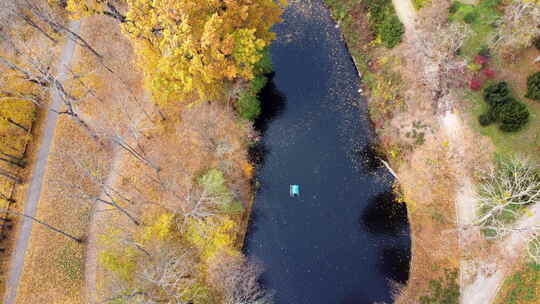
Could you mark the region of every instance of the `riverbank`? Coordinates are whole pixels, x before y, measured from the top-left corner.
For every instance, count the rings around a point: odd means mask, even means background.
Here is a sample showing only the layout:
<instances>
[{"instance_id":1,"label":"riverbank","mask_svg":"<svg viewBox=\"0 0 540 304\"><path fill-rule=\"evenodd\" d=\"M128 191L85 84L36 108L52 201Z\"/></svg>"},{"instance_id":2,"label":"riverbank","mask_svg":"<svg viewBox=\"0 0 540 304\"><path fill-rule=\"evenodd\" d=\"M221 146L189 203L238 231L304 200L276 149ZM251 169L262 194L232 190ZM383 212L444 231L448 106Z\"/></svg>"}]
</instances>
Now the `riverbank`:
<instances>
[{"instance_id":1,"label":"riverbank","mask_svg":"<svg viewBox=\"0 0 540 304\"><path fill-rule=\"evenodd\" d=\"M490 303L495 299L504 279L515 268L508 265L508 259L519 264L528 259L524 251L507 252L505 242L512 243L518 235L494 242L486 240L476 223L476 185L484 169L493 166L493 158L517 155L536 159L534 152L538 147L538 119L531 119L527 125L509 133L496 126L482 127L477 116L486 110L479 91L498 81L507 81L518 98L522 98L531 113L536 113L538 104L526 98L525 78L539 69L530 64L538 54L527 39L510 41L516 44L505 48L507 40L492 46L489 39L498 31L503 34L506 27L534 31L534 27L528 28L524 23L517 25L505 17L511 5L528 6L519 2L478 1L475 5L455 3L451 6L449 1L423 1L425 7L415 10L401 1L394 1L399 16L405 25L406 31L401 43L393 49L381 47L379 37L374 33L365 5L371 1L329 1L335 18L342 29L358 68L362 73L372 120L380 141L380 147L386 154L399 179L399 192L406 203L411 226L412 247L411 274L408 284L397 293L396 303L430 303L443 300L448 303ZM523 18L531 18L537 12L529 5ZM520 246L525 247L530 236L521 235ZM528 229L526 217L515 226ZM499 22L486 25L485 20L498 20ZM442 295L432 288L444 291ZM389 105L400 105L390 109Z\"/></svg>"},{"instance_id":2,"label":"riverbank","mask_svg":"<svg viewBox=\"0 0 540 304\"><path fill-rule=\"evenodd\" d=\"M449 190L460 188L459 173L456 168L460 153L450 146L450 139L441 125L438 110L431 100L430 92L425 89L417 72L423 69L420 61L410 55L414 50L415 33L411 32L415 22L413 13L400 11L400 16L404 22L406 30L401 43L391 50L378 43L366 13L367 7L356 1L327 1L337 22L341 28L357 67L363 77L362 82L370 110L370 117L379 139L378 148L383 151L398 177L396 188L400 200L407 205L412 244L411 251L410 276L407 285L398 287L396 293L396 303L416 303L423 298L433 300L434 291L430 282L441 282L449 301L456 301L459 296L458 278L460 265L459 240L456 232L457 210L454 203L457 198L457 191Z\"/></svg>"}]
</instances>

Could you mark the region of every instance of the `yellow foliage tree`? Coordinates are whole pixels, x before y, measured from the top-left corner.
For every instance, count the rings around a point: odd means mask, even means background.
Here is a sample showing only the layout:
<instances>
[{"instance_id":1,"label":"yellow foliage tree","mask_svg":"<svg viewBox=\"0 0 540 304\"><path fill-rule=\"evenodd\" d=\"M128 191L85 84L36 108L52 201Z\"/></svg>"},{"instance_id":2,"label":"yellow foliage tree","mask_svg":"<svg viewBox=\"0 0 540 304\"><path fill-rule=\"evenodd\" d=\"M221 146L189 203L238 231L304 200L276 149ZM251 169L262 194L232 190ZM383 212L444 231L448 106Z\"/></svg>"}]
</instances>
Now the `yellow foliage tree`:
<instances>
[{"instance_id":1,"label":"yellow foliage tree","mask_svg":"<svg viewBox=\"0 0 540 304\"><path fill-rule=\"evenodd\" d=\"M0 78L0 151L17 155L22 154L24 147L29 135L28 131L35 117L35 102L39 101L39 96L38 92L33 84L20 78L16 73L8 70L1 70L2 74Z\"/></svg>"},{"instance_id":2,"label":"yellow foliage tree","mask_svg":"<svg viewBox=\"0 0 540 304\"><path fill-rule=\"evenodd\" d=\"M82 18L97 14L102 14L107 15L116 19L124 23L125 18L118 10L114 5L114 1L108 0L66 0L66 10L70 13L70 17L74 19ZM59 0L49 0L49 2L54 4L60 2Z\"/></svg>"},{"instance_id":3,"label":"yellow foliage tree","mask_svg":"<svg viewBox=\"0 0 540 304\"><path fill-rule=\"evenodd\" d=\"M254 65L261 59L263 50L276 36L269 29L280 20L283 6L271 0L156 0L151 2L144 0L127 0L129 7L123 29L134 42L139 61L144 71L147 88L151 89L156 100L161 104L173 102L195 96L205 100L216 99L222 97L228 85L239 78L250 79L254 77Z\"/></svg>"},{"instance_id":4,"label":"yellow foliage tree","mask_svg":"<svg viewBox=\"0 0 540 304\"><path fill-rule=\"evenodd\" d=\"M237 228L237 223L228 217L224 217L220 219L212 219L207 222L190 219L188 221L186 239L196 247L200 252L201 259L206 262L216 254L222 251L234 251L234 246L236 239Z\"/></svg>"}]
</instances>

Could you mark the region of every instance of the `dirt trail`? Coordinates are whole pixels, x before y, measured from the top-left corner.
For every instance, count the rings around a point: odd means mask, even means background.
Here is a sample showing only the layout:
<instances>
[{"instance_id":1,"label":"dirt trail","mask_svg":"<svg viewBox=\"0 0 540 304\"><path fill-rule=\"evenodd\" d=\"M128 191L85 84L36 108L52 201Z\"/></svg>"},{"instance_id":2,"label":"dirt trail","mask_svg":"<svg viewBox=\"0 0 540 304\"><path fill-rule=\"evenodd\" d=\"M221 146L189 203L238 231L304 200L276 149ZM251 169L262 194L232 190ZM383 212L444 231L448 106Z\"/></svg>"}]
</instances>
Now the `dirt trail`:
<instances>
[{"instance_id":1,"label":"dirt trail","mask_svg":"<svg viewBox=\"0 0 540 304\"><path fill-rule=\"evenodd\" d=\"M499 289L503 283L507 274L507 267L503 266L504 261L515 261L520 259L524 253L529 240L534 232L534 229L527 228L538 227L540 222L540 205L534 205L530 210L531 216L525 216L515 224L516 231L523 230L520 232L515 232L498 242L499 255L490 257L494 261L480 261L478 269L476 269L476 276L474 280L463 289L463 299L467 299L462 303L469 304L488 304L493 303L497 295ZM469 269L475 268L469 265Z\"/></svg>"},{"instance_id":2,"label":"dirt trail","mask_svg":"<svg viewBox=\"0 0 540 304\"><path fill-rule=\"evenodd\" d=\"M517 232L500 241L498 253L483 259L468 260L464 258L460 260L460 285L461 291L460 304L489 304L494 301L507 273L507 266L500 261L518 260L523 254L527 245L527 241L531 236L531 232ZM440 125L448 141L451 154L453 159L452 163L457 179L460 183L456 191L456 211L457 225L462 228L473 226L475 215L474 184L466 166L466 154L465 147L467 143L465 125L458 115L449 110L440 117ZM409 37L414 37L416 32L414 24L416 12L410 0L393 0L396 11L400 19L405 26ZM531 208L532 216L528 216L520 220L515 226L518 230L540 225L540 205ZM471 237L474 229L459 229L459 246L462 253L466 253L474 244L474 237ZM471 0L466 2L473 4L477 1Z\"/></svg>"},{"instance_id":3,"label":"dirt trail","mask_svg":"<svg viewBox=\"0 0 540 304\"><path fill-rule=\"evenodd\" d=\"M447 110L439 117L441 129L448 141L450 152L454 160L451 162L457 178L460 183L456 190L456 215L458 227L466 227L473 224L475 214L474 193L474 185L466 167L465 154L465 135L463 123L458 115L451 110ZM488 279L481 270L487 265L481 265L479 269L462 260L460 263L460 280L461 296L460 303L465 304L489 304L496 293L497 285L492 282L498 282L498 278L503 275L493 276ZM406 29L408 37L414 37L417 31L415 26L416 12L415 8L410 0L392 0L398 16L404 25ZM465 241L469 232L459 229L458 242L461 249L466 247ZM467 285L465 278L470 271L473 272L475 279L472 284ZM429 64L423 67L429 69Z\"/></svg>"},{"instance_id":4,"label":"dirt trail","mask_svg":"<svg viewBox=\"0 0 540 304\"><path fill-rule=\"evenodd\" d=\"M409 0L392 0L397 14L400 20L404 25L407 32L413 32L415 27L416 11L411 1Z\"/></svg>"},{"instance_id":5,"label":"dirt trail","mask_svg":"<svg viewBox=\"0 0 540 304\"><path fill-rule=\"evenodd\" d=\"M31 216L35 216L42 189L44 175L58 117L57 113L53 111L48 111L45 121L45 128L38 144L39 148L26 198L24 213ZM11 304L15 303L17 289L20 281L24 265L24 261L32 229L33 221L27 218L23 218L18 235L15 251L13 252L9 270L8 280L6 286L6 292L3 304ZM63 48L57 67L57 79L61 81L66 79L70 62L71 62L75 49L76 45L73 40L68 39ZM51 99L49 109L59 109L62 103L59 95L56 91L51 90ZM72 21L69 25L70 30L76 33L80 30L80 21Z\"/></svg>"},{"instance_id":6,"label":"dirt trail","mask_svg":"<svg viewBox=\"0 0 540 304\"><path fill-rule=\"evenodd\" d=\"M87 235L87 239L85 257L84 276L85 274L85 287L87 302L89 304L98 303L97 291L97 287L96 283L97 279L97 262L98 254L96 245L97 239L97 233L99 229L99 215L107 210L106 205L102 204L96 202L92 211L91 219ZM121 164L122 158L118 150L114 150L113 153L112 168L105 182L106 185L111 185L113 181L117 178L118 166Z\"/></svg>"},{"instance_id":7,"label":"dirt trail","mask_svg":"<svg viewBox=\"0 0 540 304\"><path fill-rule=\"evenodd\" d=\"M515 224L516 231L498 242L499 252L499 261L515 261L520 259L526 251L526 247L535 230L528 228L538 227L540 223L540 203L529 209L531 216L526 215ZM494 262L490 262L484 261L482 270L476 279L465 290L468 301L463 303L469 304L484 303L488 304L494 301L498 291L504 282L504 278L508 275L507 268Z\"/></svg>"},{"instance_id":8,"label":"dirt trail","mask_svg":"<svg viewBox=\"0 0 540 304\"><path fill-rule=\"evenodd\" d=\"M474 223L475 215L474 184L465 166L465 137L464 124L456 113L446 112L441 121L441 125L446 135L449 142L450 151L455 159L453 163L455 172L457 179L460 183L457 190L456 197L456 215L458 227L471 227ZM487 304L492 303L496 296L499 285L504 277L504 273L501 269L497 267L497 263L489 261L471 261L464 259L460 259L460 273L459 277L461 292L460 304ZM471 246L469 234L472 230L460 230L458 237L459 245L461 252L464 253Z\"/></svg>"}]
</instances>

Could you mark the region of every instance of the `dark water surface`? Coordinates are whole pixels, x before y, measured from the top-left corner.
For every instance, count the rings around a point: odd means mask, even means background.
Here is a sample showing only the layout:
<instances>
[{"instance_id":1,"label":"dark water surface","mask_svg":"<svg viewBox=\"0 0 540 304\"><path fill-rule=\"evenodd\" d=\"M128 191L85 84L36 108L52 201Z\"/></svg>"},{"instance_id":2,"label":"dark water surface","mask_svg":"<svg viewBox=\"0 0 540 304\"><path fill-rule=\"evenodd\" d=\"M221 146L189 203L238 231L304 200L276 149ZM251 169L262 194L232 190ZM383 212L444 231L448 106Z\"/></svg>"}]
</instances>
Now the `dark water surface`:
<instances>
[{"instance_id":1,"label":"dark water surface","mask_svg":"<svg viewBox=\"0 0 540 304\"><path fill-rule=\"evenodd\" d=\"M383 169L373 167L373 156L368 147L373 134L368 121L365 103L358 94L358 77L337 28L320 0L292 1L284 17L285 22L275 27L279 39L272 48L275 76L263 93L264 117L257 124L264 132L263 144L257 150L266 152L258 172L261 187L257 195L250 232L246 244L246 253L261 259L267 270L263 278L264 286L276 291L276 304L370 304L376 302L390 303L390 281L406 282L408 275L408 266L410 251L409 231L404 207L396 204L391 193L391 176ZM300 184L301 198L289 198L289 184Z\"/></svg>"}]
</instances>

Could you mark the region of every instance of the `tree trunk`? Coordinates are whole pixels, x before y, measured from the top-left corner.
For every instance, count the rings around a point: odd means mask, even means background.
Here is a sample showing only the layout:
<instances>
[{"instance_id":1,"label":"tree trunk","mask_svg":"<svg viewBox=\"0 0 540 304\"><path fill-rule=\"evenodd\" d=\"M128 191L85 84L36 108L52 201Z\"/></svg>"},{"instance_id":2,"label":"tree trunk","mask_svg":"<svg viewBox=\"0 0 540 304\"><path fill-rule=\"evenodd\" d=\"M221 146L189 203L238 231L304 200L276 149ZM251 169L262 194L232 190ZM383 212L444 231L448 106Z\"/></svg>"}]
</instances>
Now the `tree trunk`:
<instances>
[{"instance_id":1,"label":"tree trunk","mask_svg":"<svg viewBox=\"0 0 540 304\"><path fill-rule=\"evenodd\" d=\"M17 184L18 184L22 183L22 179L16 175L5 170L0 168L0 176L3 176L13 181Z\"/></svg>"},{"instance_id":2,"label":"tree trunk","mask_svg":"<svg viewBox=\"0 0 540 304\"><path fill-rule=\"evenodd\" d=\"M63 235L68 238L78 243L83 243L83 239L74 236L55 227L32 216L21 213L11 210L4 209L0 209L1 210L6 212L7 213L12 214L23 217L28 218L37 223L40 224L53 231Z\"/></svg>"},{"instance_id":3,"label":"tree trunk","mask_svg":"<svg viewBox=\"0 0 540 304\"><path fill-rule=\"evenodd\" d=\"M139 226L140 224L140 222L126 210L113 201L111 202L98 198L97 201L113 207L115 208L128 217L135 225Z\"/></svg>"},{"instance_id":4,"label":"tree trunk","mask_svg":"<svg viewBox=\"0 0 540 304\"><path fill-rule=\"evenodd\" d=\"M43 29L38 25L28 16L24 14L20 13L16 13L17 16L23 20L29 25L37 30L41 33L54 44L56 44L59 42L55 39L50 35Z\"/></svg>"},{"instance_id":5,"label":"tree trunk","mask_svg":"<svg viewBox=\"0 0 540 304\"><path fill-rule=\"evenodd\" d=\"M0 157L0 161L6 162L7 163L11 165L14 165L22 169L23 168L25 168L25 165L23 163L12 161L12 160Z\"/></svg>"},{"instance_id":6,"label":"tree trunk","mask_svg":"<svg viewBox=\"0 0 540 304\"><path fill-rule=\"evenodd\" d=\"M11 204L11 203L15 203L16 201L13 199L0 192L0 198L6 201Z\"/></svg>"},{"instance_id":7,"label":"tree trunk","mask_svg":"<svg viewBox=\"0 0 540 304\"><path fill-rule=\"evenodd\" d=\"M0 158L0 160L2 160L8 162L17 166L21 168L25 168L26 164L26 162L22 157L18 157L4 152L0 151L0 155L1 155L7 158Z\"/></svg>"},{"instance_id":8,"label":"tree trunk","mask_svg":"<svg viewBox=\"0 0 540 304\"><path fill-rule=\"evenodd\" d=\"M107 6L109 10L110 11L105 11L104 14L117 20L121 22L121 23L125 23L126 21L126 17L120 13L116 7L109 1L107 1Z\"/></svg>"},{"instance_id":9,"label":"tree trunk","mask_svg":"<svg viewBox=\"0 0 540 304\"><path fill-rule=\"evenodd\" d=\"M27 132L29 132L29 129L26 127L16 122L10 118L6 118L7 121L13 125L14 125L19 128Z\"/></svg>"}]
</instances>

